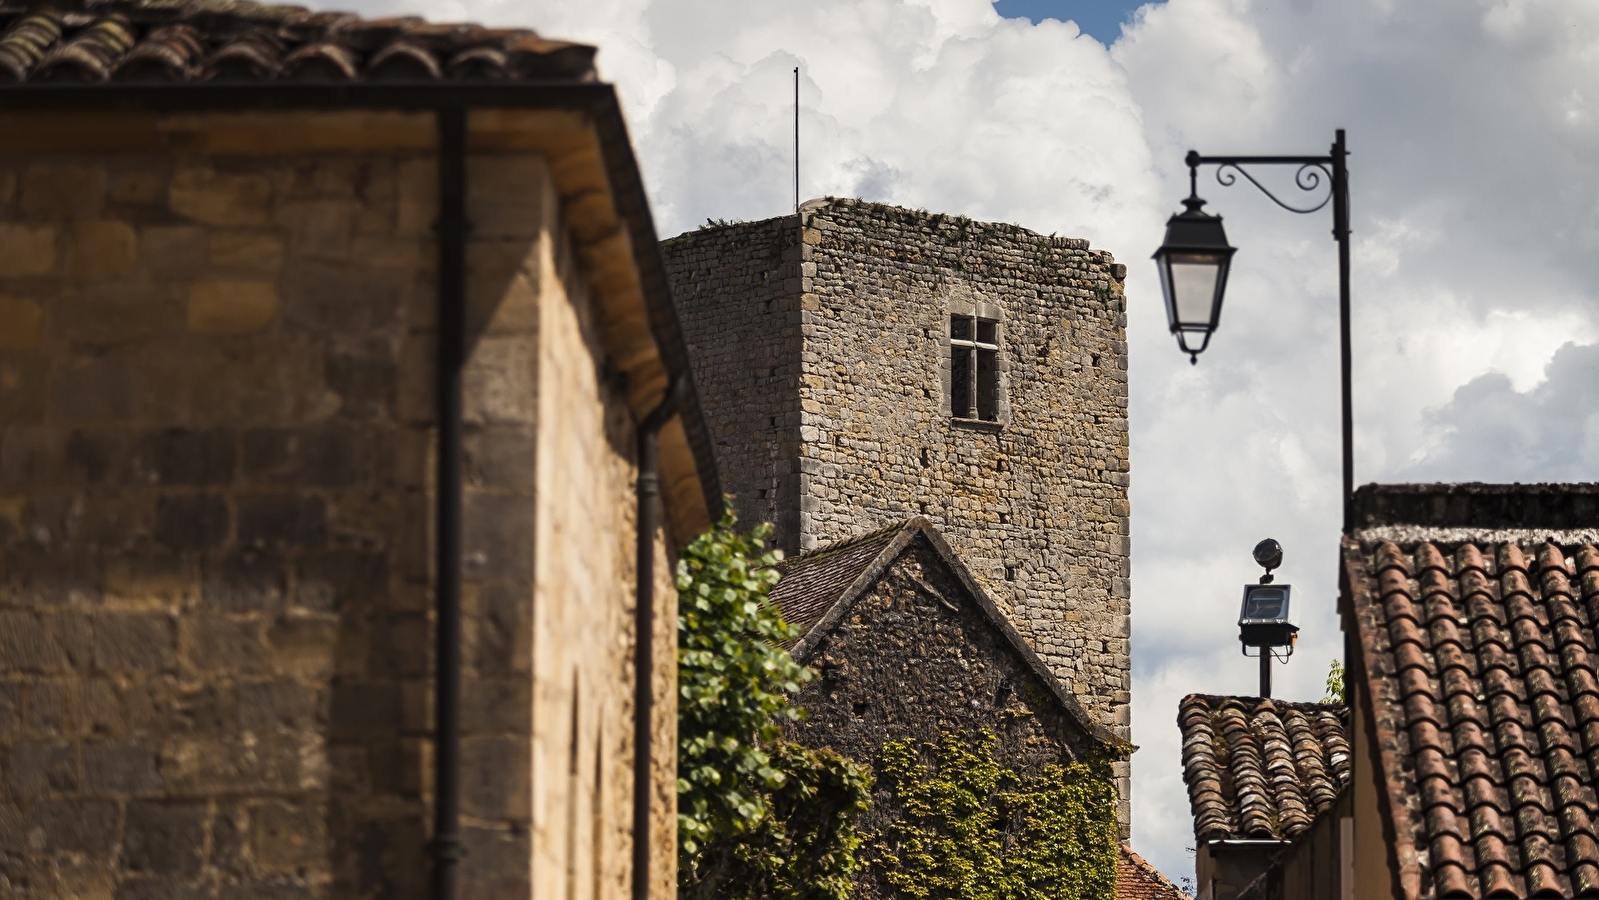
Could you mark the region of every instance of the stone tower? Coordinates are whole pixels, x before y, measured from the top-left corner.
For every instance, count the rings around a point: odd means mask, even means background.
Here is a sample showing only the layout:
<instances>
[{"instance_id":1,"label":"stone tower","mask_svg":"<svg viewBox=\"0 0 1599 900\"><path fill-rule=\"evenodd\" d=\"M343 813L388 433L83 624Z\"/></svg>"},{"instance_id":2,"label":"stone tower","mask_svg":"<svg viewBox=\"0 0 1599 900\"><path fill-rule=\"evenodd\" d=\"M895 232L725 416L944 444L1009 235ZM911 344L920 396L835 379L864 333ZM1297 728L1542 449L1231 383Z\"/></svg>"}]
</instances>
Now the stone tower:
<instances>
[{"instance_id":1,"label":"stone tower","mask_svg":"<svg viewBox=\"0 0 1599 900\"><path fill-rule=\"evenodd\" d=\"M666 241L662 246L723 480L743 523L773 521L779 546L791 553L825 546L918 514L933 521L1035 649L1099 720L1125 739L1129 736L1129 618L1128 455L1124 267L1082 240L1040 235L1021 228L850 200L817 200L803 205L798 216L703 228Z\"/></svg>"}]
</instances>

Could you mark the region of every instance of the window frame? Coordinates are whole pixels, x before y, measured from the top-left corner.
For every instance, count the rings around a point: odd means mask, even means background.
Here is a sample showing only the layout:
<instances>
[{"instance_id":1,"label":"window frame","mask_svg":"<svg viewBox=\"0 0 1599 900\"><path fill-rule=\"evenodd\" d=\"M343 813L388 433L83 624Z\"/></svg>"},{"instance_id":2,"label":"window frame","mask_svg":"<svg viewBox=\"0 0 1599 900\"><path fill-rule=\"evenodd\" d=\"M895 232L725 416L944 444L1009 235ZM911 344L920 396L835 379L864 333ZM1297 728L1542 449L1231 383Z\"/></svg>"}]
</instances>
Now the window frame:
<instances>
[{"instance_id":1,"label":"window frame","mask_svg":"<svg viewBox=\"0 0 1599 900\"><path fill-rule=\"evenodd\" d=\"M957 422L990 425L1002 425L1005 413L1002 320L986 310L951 311L946 316L946 341L948 348L948 386L947 397L950 417Z\"/></svg>"}]
</instances>

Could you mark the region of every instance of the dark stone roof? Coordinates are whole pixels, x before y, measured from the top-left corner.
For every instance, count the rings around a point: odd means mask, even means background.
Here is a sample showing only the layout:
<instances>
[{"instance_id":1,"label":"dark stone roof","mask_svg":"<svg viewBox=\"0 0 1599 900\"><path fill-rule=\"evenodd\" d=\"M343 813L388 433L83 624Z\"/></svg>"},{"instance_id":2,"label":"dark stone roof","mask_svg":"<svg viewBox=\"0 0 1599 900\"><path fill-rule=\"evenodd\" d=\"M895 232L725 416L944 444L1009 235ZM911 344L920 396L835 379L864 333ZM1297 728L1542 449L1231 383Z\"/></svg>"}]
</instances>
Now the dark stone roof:
<instances>
[{"instance_id":1,"label":"dark stone roof","mask_svg":"<svg viewBox=\"0 0 1599 900\"><path fill-rule=\"evenodd\" d=\"M1504 529L1558 529L1590 528L1599 523L1599 483L1573 484L1508 484L1458 483L1450 484L1367 484L1356 490L1354 498L1354 528L1390 525L1405 525L1438 528L1472 528L1481 531Z\"/></svg>"},{"instance_id":2,"label":"dark stone roof","mask_svg":"<svg viewBox=\"0 0 1599 900\"><path fill-rule=\"evenodd\" d=\"M0 0L0 82L241 82L464 81L593 81L595 47L546 39L529 30L491 28L467 24L434 24L415 17L365 19L350 13L312 11L301 7L252 3L245 0L47 0L41 4Z\"/></svg>"},{"instance_id":3,"label":"dark stone roof","mask_svg":"<svg viewBox=\"0 0 1599 900\"><path fill-rule=\"evenodd\" d=\"M1316 815L1332 806L1351 776L1350 746L1346 729L1347 712L1343 705L1289 702L1255 697L1230 697L1193 694L1180 701L1178 719L1182 740L1182 758L1197 838L1201 840L1238 839L1291 839L1308 829Z\"/></svg>"},{"instance_id":4,"label":"dark stone roof","mask_svg":"<svg viewBox=\"0 0 1599 900\"><path fill-rule=\"evenodd\" d=\"M1011 648L1050 691L1070 719L1095 742L1112 747L1125 747L1125 743L1086 713L1075 696L1055 676L1004 616L929 520L917 517L876 530L856 538L787 560L778 567L784 576L768 594L787 620L804 631L791 650L796 659L805 662L820 640L846 617L858 598L864 596L902 553L918 538L926 539L944 563Z\"/></svg>"},{"instance_id":5,"label":"dark stone roof","mask_svg":"<svg viewBox=\"0 0 1599 900\"><path fill-rule=\"evenodd\" d=\"M787 560L778 566L783 577L768 595L778 606L786 620L804 632L810 631L874 562L905 527L906 523L898 522L847 542Z\"/></svg>"},{"instance_id":6,"label":"dark stone roof","mask_svg":"<svg viewBox=\"0 0 1599 900\"><path fill-rule=\"evenodd\" d=\"M1192 900L1187 894L1139 855L1127 843L1120 843L1119 848L1115 894L1116 900Z\"/></svg>"},{"instance_id":7,"label":"dark stone roof","mask_svg":"<svg viewBox=\"0 0 1599 900\"><path fill-rule=\"evenodd\" d=\"M1404 897L1599 896L1599 805L1593 787L1599 765L1599 550L1592 545L1558 546L1530 536L1520 541L1369 543L1346 537L1343 550L1346 626L1359 629L1359 674L1368 697L1385 810L1393 829L1392 849Z\"/></svg>"}]
</instances>

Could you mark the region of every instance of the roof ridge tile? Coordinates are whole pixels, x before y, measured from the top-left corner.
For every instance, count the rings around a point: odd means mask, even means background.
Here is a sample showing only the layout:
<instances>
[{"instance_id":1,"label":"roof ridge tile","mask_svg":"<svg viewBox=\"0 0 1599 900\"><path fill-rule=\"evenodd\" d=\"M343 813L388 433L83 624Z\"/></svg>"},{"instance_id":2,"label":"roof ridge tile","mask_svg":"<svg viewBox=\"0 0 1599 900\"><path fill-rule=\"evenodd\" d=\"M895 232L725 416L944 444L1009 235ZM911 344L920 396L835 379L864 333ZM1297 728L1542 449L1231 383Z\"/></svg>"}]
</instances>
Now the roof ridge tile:
<instances>
[{"instance_id":1,"label":"roof ridge tile","mask_svg":"<svg viewBox=\"0 0 1599 900\"><path fill-rule=\"evenodd\" d=\"M415 16L364 18L353 13L235 0L47 0L43 4L19 6L12 0L0 0L0 83L63 80L96 83L127 80L272 81L284 78L325 81L400 78L410 81L552 79L584 82L594 80L595 47L547 38L525 28L488 28L472 23L434 23Z\"/></svg>"}]
</instances>

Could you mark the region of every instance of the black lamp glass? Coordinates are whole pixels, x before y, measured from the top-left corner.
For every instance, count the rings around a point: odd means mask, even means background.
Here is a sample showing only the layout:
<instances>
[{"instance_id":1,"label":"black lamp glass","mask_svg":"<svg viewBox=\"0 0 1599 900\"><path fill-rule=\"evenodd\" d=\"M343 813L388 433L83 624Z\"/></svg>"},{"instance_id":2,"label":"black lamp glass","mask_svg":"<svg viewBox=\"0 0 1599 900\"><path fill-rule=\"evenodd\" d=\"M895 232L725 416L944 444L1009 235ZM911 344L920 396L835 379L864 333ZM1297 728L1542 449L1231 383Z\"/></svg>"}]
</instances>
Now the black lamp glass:
<instances>
[{"instance_id":1,"label":"black lamp glass","mask_svg":"<svg viewBox=\"0 0 1599 900\"><path fill-rule=\"evenodd\" d=\"M1154 254L1167 309L1170 331L1177 336L1180 348L1191 355L1191 362L1197 363L1197 355L1207 347L1210 336L1218 325L1231 258L1236 249L1228 245L1220 216L1209 215L1201 209L1206 201L1191 195L1184 203L1186 210L1169 218L1164 244ZM1190 335L1198 340L1198 347L1190 345Z\"/></svg>"}]
</instances>

